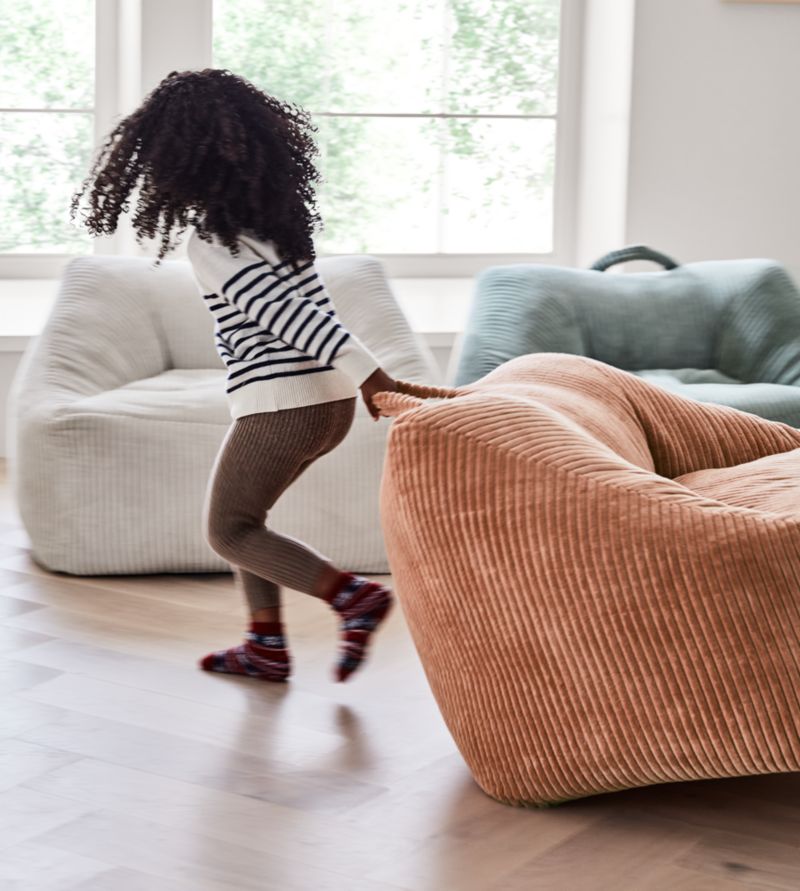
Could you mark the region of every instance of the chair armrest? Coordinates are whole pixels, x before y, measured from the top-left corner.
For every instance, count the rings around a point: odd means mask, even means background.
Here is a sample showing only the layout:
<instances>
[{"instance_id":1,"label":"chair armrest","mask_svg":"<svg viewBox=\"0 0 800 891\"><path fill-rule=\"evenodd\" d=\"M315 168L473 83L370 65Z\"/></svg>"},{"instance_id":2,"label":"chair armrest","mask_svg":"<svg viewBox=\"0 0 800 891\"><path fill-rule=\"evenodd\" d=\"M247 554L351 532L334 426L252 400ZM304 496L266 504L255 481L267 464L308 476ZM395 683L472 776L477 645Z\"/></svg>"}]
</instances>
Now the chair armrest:
<instances>
[{"instance_id":1,"label":"chair armrest","mask_svg":"<svg viewBox=\"0 0 800 891\"><path fill-rule=\"evenodd\" d=\"M775 261L765 260L739 261L738 288L729 299L720 324L717 367L724 372L747 383L764 382L795 386L800 385L800 292L785 268Z\"/></svg>"},{"instance_id":2,"label":"chair armrest","mask_svg":"<svg viewBox=\"0 0 800 891\"><path fill-rule=\"evenodd\" d=\"M168 352L150 303L151 296L143 277L146 273L140 258L109 256L79 256L70 261L65 269L54 305L42 331L29 345L15 376L15 399L20 409L43 402L69 402L77 398L116 388L135 380L158 374L168 368Z\"/></svg>"},{"instance_id":3,"label":"chair armrest","mask_svg":"<svg viewBox=\"0 0 800 891\"><path fill-rule=\"evenodd\" d=\"M672 478L697 470L720 467L730 467L770 455L800 448L800 430L782 422L768 420L747 412L727 406L695 400L646 381L630 373L606 366L599 370L611 381L615 382L622 394L627 394L631 407L644 431L657 473Z\"/></svg>"}]
</instances>

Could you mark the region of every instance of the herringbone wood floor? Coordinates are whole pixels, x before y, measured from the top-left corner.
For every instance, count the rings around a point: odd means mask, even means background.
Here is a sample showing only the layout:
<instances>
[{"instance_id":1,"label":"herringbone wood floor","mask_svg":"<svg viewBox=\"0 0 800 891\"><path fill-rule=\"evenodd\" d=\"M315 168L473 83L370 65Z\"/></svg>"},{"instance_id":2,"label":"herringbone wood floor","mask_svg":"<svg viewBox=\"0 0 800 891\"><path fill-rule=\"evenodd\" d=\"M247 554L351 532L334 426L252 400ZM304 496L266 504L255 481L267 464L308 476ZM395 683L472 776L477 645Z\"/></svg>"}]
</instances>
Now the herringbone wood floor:
<instances>
[{"instance_id":1,"label":"herringbone wood floor","mask_svg":"<svg viewBox=\"0 0 800 891\"><path fill-rule=\"evenodd\" d=\"M48 573L34 565L4 477L0 479L0 889L34 891L237 891L259 889L318 891L471 891L539 889L638 891L685 889L800 888L800 774L664 786L589 799L539 811L508 808L489 799L473 783L439 717L399 609L380 632L369 665L346 686L328 681L336 625L319 603L297 594L289 597L286 616L295 659L295 679L285 688L202 673L193 666L197 655L239 639L243 612L228 575L81 578Z\"/></svg>"}]
</instances>

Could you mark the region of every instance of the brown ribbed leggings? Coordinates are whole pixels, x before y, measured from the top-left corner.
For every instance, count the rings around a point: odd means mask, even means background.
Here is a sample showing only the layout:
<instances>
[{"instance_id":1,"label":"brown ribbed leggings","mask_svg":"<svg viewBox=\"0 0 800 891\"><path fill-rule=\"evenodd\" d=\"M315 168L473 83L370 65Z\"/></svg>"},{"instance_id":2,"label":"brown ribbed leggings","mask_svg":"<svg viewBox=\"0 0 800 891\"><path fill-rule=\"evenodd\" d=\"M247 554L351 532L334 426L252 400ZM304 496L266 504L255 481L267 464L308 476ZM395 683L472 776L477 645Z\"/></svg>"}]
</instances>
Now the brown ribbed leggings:
<instances>
[{"instance_id":1,"label":"brown ribbed leggings","mask_svg":"<svg viewBox=\"0 0 800 891\"><path fill-rule=\"evenodd\" d=\"M345 438L354 418L356 396L340 400L242 416L234 420L224 439L211 471L203 511L203 521L206 538L212 549L231 564L237 582L248 602L251 612L280 605L279 585L310 594L323 571L332 566L328 558L298 540L265 527L266 514L280 495L313 461L331 450Z\"/></svg>"}]
</instances>

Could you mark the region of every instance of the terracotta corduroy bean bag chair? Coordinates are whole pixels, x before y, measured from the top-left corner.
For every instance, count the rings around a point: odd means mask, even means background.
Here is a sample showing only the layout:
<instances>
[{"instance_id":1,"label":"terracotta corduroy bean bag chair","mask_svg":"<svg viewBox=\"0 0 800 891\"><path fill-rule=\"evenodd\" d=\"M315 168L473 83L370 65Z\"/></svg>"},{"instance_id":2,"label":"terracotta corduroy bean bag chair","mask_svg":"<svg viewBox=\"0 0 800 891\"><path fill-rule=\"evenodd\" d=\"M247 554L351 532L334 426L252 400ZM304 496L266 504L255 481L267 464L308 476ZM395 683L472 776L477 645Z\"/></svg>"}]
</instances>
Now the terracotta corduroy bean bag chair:
<instances>
[{"instance_id":1,"label":"terracotta corduroy bean bag chair","mask_svg":"<svg viewBox=\"0 0 800 891\"><path fill-rule=\"evenodd\" d=\"M477 782L491 796L509 804L544 805L598 793L663 782L799 770L800 760L800 430L728 407L694 401L592 358L541 352L510 360L474 383L450 390L402 385L406 392L377 395L383 414L394 415L381 488L381 517L395 585L430 685L448 727ZM411 393L452 397L425 402Z\"/></svg>"}]
</instances>

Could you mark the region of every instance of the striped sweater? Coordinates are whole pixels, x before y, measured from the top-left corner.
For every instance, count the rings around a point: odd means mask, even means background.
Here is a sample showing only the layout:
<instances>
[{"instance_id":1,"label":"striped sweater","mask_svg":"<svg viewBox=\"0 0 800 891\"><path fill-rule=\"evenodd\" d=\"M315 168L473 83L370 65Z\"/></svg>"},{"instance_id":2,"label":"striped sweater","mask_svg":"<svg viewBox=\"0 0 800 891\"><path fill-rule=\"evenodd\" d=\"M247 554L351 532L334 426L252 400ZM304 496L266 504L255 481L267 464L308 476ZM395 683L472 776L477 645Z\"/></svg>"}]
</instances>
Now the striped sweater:
<instances>
[{"instance_id":1,"label":"striped sweater","mask_svg":"<svg viewBox=\"0 0 800 891\"><path fill-rule=\"evenodd\" d=\"M355 335L345 329L338 318L330 296L312 261L297 264L281 259L271 241L262 241L241 232L237 239L241 250L236 257L214 236L211 243L201 240L193 228L187 242L187 257L204 300L215 320L214 333L217 350L227 368L226 392L232 417L336 400L357 395L357 389L381 364Z\"/></svg>"}]
</instances>

